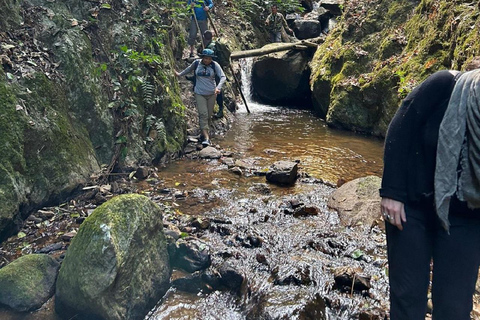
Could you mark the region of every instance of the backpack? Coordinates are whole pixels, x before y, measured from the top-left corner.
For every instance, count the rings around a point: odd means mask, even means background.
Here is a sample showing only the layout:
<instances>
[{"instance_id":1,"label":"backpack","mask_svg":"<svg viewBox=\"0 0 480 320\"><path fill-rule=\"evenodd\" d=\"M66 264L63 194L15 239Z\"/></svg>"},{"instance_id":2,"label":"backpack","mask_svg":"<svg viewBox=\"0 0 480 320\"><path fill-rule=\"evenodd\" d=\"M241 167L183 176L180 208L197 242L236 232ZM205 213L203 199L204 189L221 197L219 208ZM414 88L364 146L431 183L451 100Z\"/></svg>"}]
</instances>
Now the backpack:
<instances>
[{"instance_id":1,"label":"backpack","mask_svg":"<svg viewBox=\"0 0 480 320\"><path fill-rule=\"evenodd\" d=\"M217 57L215 60L222 68L227 67L230 65L230 60L231 52L227 44L223 43L218 40L216 42L215 40L214 50L215 54Z\"/></svg>"},{"instance_id":2,"label":"backpack","mask_svg":"<svg viewBox=\"0 0 480 320\"><path fill-rule=\"evenodd\" d=\"M195 68L193 68L195 74L196 68L197 69L199 64L201 60L202 59L196 59L193 63L194 67ZM196 76L194 73L194 75L191 81L193 82L193 88L195 88L196 82ZM209 66L211 66L213 70L213 71L215 75L215 67L212 62Z\"/></svg>"}]
</instances>

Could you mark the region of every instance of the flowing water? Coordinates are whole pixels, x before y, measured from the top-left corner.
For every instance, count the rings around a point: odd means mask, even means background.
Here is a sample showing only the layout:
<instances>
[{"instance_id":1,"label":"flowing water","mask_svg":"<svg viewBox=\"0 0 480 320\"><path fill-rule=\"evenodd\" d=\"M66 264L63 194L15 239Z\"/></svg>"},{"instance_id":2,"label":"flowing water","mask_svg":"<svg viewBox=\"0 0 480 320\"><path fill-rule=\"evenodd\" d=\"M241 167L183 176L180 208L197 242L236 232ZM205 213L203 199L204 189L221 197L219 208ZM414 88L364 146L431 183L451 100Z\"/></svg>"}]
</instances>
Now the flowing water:
<instances>
[{"instance_id":1,"label":"flowing water","mask_svg":"<svg viewBox=\"0 0 480 320\"><path fill-rule=\"evenodd\" d=\"M149 315L150 319L357 319L363 310L387 309L386 297L388 288L385 272L385 242L383 232L378 229L357 233L339 226L339 216L326 206L326 199L333 189L330 185L369 175L381 176L383 142L373 138L330 128L308 110L293 109L263 105L247 100L251 114L247 113L242 105L236 114L234 124L225 136L218 135L211 138L215 144L232 153L232 157L257 168L266 168L278 160L299 161L300 172L331 184L309 183L307 178L290 187L283 187L267 184L264 176L244 174L240 176L227 170L227 166L220 160L183 159L159 169L160 184L150 190L157 195L159 190L171 191L166 195L155 196L158 202L170 202L181 214L200 215L213 220L225 220L227 224L213 225L209 231L201 232L196 236L204 242L212 254L212 265L216 267L223 264L226 256L235 269L246 277L247 288L239 294L224 292L205 293L201 291L190 293L172 289L161 302ZM367 297L353 293L345 294L335 288L331 270L343 267L359 268L377 278ZM318 215L298 218L285 213L292 199L319 210ZM243 244L250 237L259 237L263 244L256 249ZM243 74L243 90L249 98L249 84ZM352 252L363 252L363 259L352 259ZM241 68L244 73L249 74L248 63ZM266 257L266 261L259 263L259 257ZM172 189L178 196L172 197Z\"/></svg>"}]
</instances>

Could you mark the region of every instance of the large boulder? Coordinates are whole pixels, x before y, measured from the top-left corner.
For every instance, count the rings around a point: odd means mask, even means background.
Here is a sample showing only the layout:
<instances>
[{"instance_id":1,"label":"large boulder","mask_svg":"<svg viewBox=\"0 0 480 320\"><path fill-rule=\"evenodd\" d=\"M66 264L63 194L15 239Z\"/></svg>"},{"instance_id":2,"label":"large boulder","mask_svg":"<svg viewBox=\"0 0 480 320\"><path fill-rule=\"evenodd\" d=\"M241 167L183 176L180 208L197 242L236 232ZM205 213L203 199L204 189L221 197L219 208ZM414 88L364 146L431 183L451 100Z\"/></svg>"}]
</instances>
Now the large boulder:
<instances>
[{"instance_id":1,"label":"large boulder","mask_svg":"<svg viewBox=\"0 0 480 320\"><path fill-rule=\"evenodd\" d=\"M50 256L43 254L32 254L21 257L0 269L0 304L5 305L17 311L23 312L39 308L44 303L53 295L59 264L55 259Z\"/></svg>"},{"instance_id":2,"label":"large boulder","mask_svg":"<svg viewBox=\"0 0 480 320\"><path fill-rule=\"evenodd\" d=\"M270 104L297 106L311 106L311 94L309 86L310 69L308 65L312 53L308 51L295 51L279 52L262 57L254 62L252 70L252 85L254 92L255 98ZM270 44L264 47L279 45L277 44Z\"/></svg>"},{"instance_id":3,"label":"large boulder","mask_svg":"<svg viewBox=\"0 0 480 320\"><path fill-rule=\"evenodd\" d=\"M165 293L168 288L171 271L167 249L167 244L163 231L162 210L145 196L131 194L115 197L96 209L83 223L68 249L58 276L56 291L56 310L60 315L80 319L142 319L146 314Z\"/></svg>"},{"instance_id":4,"label":"large boulder","mask_svg":"<svg viewBox=\"0 0 480 320\"><path fill-rule=\"evenodd\" d=\"M346 226L352 226L360 224L369 227L382 221L380 210L380 203L381 199L378 191L382 180L376 176L367 176L350 181L346 183L332 193L329 197L327 205L331 208L337 210L342 224Z\"/></svg>"},{"instance_id":5,"label":"large boulder","mask_svg":"<svg viewBox=\"0 0 480 320\"><path fill-rule=\"evenodd\" d=\"M317 37L321 34L322 28L320 21L311 19L312 20L301 19L303 20L296 20L294 23L294 29L295 35L299 40L313 38Z\"/></svg>"},{"instance_id":6,"label":"large boulder","mask_svg":"<svg viewBox=\"0 0 480 320\"><path fill-rule=\"evenodd\" d=\"M295 182L297 178L298 168L298 163L291 161L276 161L270 168L266 175L266 180L271 183L283 185L291 185Z\"/></svg>"}]
</instances>

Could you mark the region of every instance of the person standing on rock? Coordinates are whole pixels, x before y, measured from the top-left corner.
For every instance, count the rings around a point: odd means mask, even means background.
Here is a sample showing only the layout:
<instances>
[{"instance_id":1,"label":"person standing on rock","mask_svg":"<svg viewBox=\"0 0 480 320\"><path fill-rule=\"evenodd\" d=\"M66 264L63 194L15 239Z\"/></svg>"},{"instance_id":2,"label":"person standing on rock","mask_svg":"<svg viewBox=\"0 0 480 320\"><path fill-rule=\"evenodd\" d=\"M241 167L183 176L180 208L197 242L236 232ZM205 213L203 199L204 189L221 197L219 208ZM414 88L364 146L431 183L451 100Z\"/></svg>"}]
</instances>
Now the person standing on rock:
<instances>
[{"instance_id":1,"label":"person standing on rock","mask_svg":"<svg viewBox=\"0 0 480 320\"><path fill-rule=\"evenodd\" d=\"M226 80L226 77L222 69L218 63L212 60L215 56L213 51L210 49L204 49L200 55L201 59L197 59L189 66L181 72L174 71L177 77L187 74L193 71L195 76L195 83L194 91L199 120L200 128L203 138L202 145L206 146L210 145L209 130L211 123L216 96L216 95L220 93L223 85ZM219 77L219 81L216 85L215 78L217 76Z\"/></svg>"},{"instance_id":2,"label":"person standing on rock","mask_svg":"<svg viewBox=\"0 0 480 320\"><path fill-rule=\"evenodd\" d=\"M463 73L445 70L434 73L411 92L402 103L389 126L385 142L383 179L380 191L382 213L386 223L387 247L389 267L390 297L390 320L408 320L425 319L427 308L427 297L430 280L430 267L433 260L432 283L433 320L468 320L473 306L472 300L480 264L480 109L480 69ZM480 60L475 60L466 70L480 67Z\"/></svg>"},{"instance_id":3,"label":"person standing on rock","mask_svg":"<svg viewBox=\"0 0 480 320\"><path fill-rule=\"evenodd\" d=\"M188 41L187 41L190 46L190 58L194 57L194 53L195 41L198 33L197 24L200 29L200 35L202 38L204 33L208 28L207 15L210 10L213 6L212 0L188 0L187 4L194 10L195 18L192 14L192 16L190 24Z\"/></svg>"},{"instance_id":4,"label":"person standing on rock","mask_svg":"<svg viewBox=\"0 0 480 320\"><path fill-rule=\"evenodd\" d=\"M284 16L280 13L278 11L277 5L271 5L271 14L267 18L265 23L269 31L270 37L272 43L277 42L282 42L282 38L281 35L282 31L282 27L286 29L291 35L293 32L288 26Z\"/></svg>"}]
</instances>

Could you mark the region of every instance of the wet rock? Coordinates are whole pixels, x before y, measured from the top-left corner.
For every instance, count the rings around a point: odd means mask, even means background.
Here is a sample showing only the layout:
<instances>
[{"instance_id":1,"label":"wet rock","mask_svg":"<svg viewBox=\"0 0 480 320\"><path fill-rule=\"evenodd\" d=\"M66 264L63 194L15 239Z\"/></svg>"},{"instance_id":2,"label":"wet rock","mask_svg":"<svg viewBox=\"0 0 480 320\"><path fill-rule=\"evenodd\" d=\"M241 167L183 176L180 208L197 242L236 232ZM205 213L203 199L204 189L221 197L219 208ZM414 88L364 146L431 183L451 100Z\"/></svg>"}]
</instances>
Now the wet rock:
<instances>
[{"instance_id":1,"label":"wet rock","mask_svg":"<svg viewBox=\"0 0 480 320\"><path fill-rule=\"evenodd\" d=\"M163 233L162 214L160 207L144 196L134 194L117 196L95 210L83 223L68 249L58 276L55 298L55 310L66 317L95 317L105 319L132 319L143 318L168 289L171 270L167 249L167 242Z\"/></svg>"},{"instance_id":2,"label":"wet rock","mask_svg":"<svg viewBox=\"0 0 480 320\"><path fill-rule=\"evenodd\" d=\"M264 265L267 265L268 267L268 263L265 255L263 254L257 253L256 256L256 261Z\"/></svg>"},{"instance_id":3,"label":"wet rock","mask_svg":"<svg viewBox=\"0 0 480 320\"><path fill-rule=\"evenodd\" d=\"M316 294L313 299L309 300L305 305L299 314L299 319L309 319L322 320L326 320L328 319L326 311L326 303L325 299L318 294Z\"/></svg>"},{"instance_id":4,"label":"wet rock","mask_svg":"<svg viewBox=\"0 0 480 320\"><path fill-rule=\"evenodd\" d=\"M295 218L296 217L309 216L314 215L318 215L318 209L315 207L306 206L302 206L300 207L295 209L293 214Z\"/></svg>"},{"instance_id":5,"label":"wet rock","mask_svg":"<svg viewBox=\"0 0 480 320\"><path fill-rule=\"evenodd\" d=\"M342 9L344 1L342 0L322 0L320 6L326 9L334 15L338 16L342 14Z\"/></svg>"},{"instance_id":6,"label":"wet rock","mask_svg":"<svg viewBox=\"0 0 480 320\"><path fill-rule=\"evenodd\" d=\"M36 224L38 223L42 223L40 222L45 221L41 218L33 216L35 215L30 215L27 219L27 221L31 221Z\"/></svg>"},{"instance_id":7,"label":"wet rock","mask_svg":"<svg viewBox=\"0 0 480 320\"><path fill-rule=\"evenodd\" d=\"M53 258L44 254L32 254L23 256L0 269L0 303L9 307L17 311L27 311L39 308L44 303L53 295L56 276L60 264Z\"/></svg>"},{"instance_id":8,"label":"wet rock","mask_svg":"<svg viewBox=\"0 0 480 320\"><path fill-rule=\"evenodd\" d=\"M271 194L271 190L268 184L262 183L255 183L253 186L248 189L249 191L259 193L265 195Z\"/></svg>"},{"instance_id":9,"label":"wet rock","mask_svg":"<svg viewBox=\"0 0 480 320\"><path fill-rule=\"evenodd\" d=\"M196 151L197 149L196 145L192 144L188 144L184 149L184 153L187 154L191 154L191 153Z\"/></svg>"},{"instance_id":10,"label":"wet rock","mask_svg":"<svg viewBox=\"0 0 480 320\"><path fill-rule=\"evenodd\" d=\"M239 167L232 167L234 168L230 168L229 171L230 172L239 176L242 176L243 174L242 168L241 170Z\"/></svg>"},{"instance_id":11,"label":"wet rock","mask_svg":"<svg viewBox=\"0 0 480 320\"><path fill-rule=\"evenodd\" d=\"M252 248L261 247L262 245L263 240L259 237L257 236L249 235L245 238L243 238L239 236L236 237L236 239L243 247L248 248Z\"/></svg>"},{"instance_id":12,"label":"wet rock","mask_svg":"<svg viewBox=\"0 0 480 320\"><path fill-rule=\"evenodd\" d=\"M231 158L223 158L222 157L221 162L229 167L233 167L235 163L235 161Z\"/></svg>"},{"instance_id":13,"label":"wet rock","mask_svg":"<svg viewBox=\"0 0 480 320\"><path fill-rule=\"evenodd\" d=\"M193 239L189 240L180 239L177 244L175 255L172 259L172 263L174 267L180 268L188 272L193 272L206 269L211 265L211 257L209 253L209 249L206 244L197 239Z\"/></svg>"},{"instance_id":14,"label":"wet rock","mask_svg":"<svg viewBox=\"0 0 480 320\"><path fill-rule=\"evenodd\" d=\"M172 280L171 285L179 290L190 293L207 292L207 293L212 291L213 287L204 280L212 282L216 282L208 276L204 276L204 272L198 272L198 271L191 274L188 274L178 278Z\"/></svg>"},{"instance_id":15,"label":"wet rock","mask_svg":"<svg viewBox=\"0 0 480 320\"><path fill-rule=\"evenodd\" d=\"M56 214L52 211L48 210L38 210L36 214L39 217L44 220L48 220L54 217L55 215Z\"/></svg>"},{"instance_id":16,"label":"wet rock","mask_svg":"<svg viewBox=\"0 0 480 320\"><path fill-rule=\"evenodd\" d=\"M245 277L229 263L225 262L219 267L218 271L220 274L220 283L227 288L232 291L237 293L241 293L242 285L245 281Z\"/></svg>"},{"instance_id":17,"label":"wet rock","mask_svg":"<svg viewBox=\"0 0 480 320\"><path fill-rule=\"evenodd\" d=\"M380 210L380 203L381 199L378 193L381 182L381 178L374 176L367 176L346 183L332 193L329 197L327 205L331 208L338 211L340 220L343 225L348 226L363 225L369 228L376 224L383 225Z\"/></svg>"},{"instance_id":18,"label":"wet rock","mask_svg":"<svg viewBox=\"0 0 480 320\"><path fill-rule=\"evenodd\" d=\"M310 266L306 265L299 265L297 266L289 265L276 266L272 271L272 275L274 280L274 284L279 285L308 285L312 283L310 272Z\"/></svg>"},{"instance_id":19,"label":"wet rock","mask_svg":"<svg viewBox=\"0 0 480 320\"><path fill-rule=\"evenodd\" d=\"M215 148L210 146L208 146L199 151L199 152L198 156L203 159L219 159L221 156L221 152Z\"/></svg>"},{"instance_id":20,"label":"wet rock","mask_svg":"<svg viewBox=\"0 0 480 320\"><path fill-rule=\"evenodd\" d=\"M140 180L142 180L146 179L149 175L149 168L144 166L142 166L137 168L135 173L134 176L136 178Z\"/></svg>"},{"instance_id":21,"label":"wet rock","mask_svg":"<svg viewBox=\"0 0 480 320\"><path fill-rule=\"evenodd\" d=\"M195 218L192 222L192 226L198 229L205 230L209 228L210 226L210 220L206 218L202 218L198 217L199 218Z\"/></svg>"},{"instance_id":22,"label":"wet rock","mask_svg":"<svg viewBox=\"0 0 480 320\"><path fill-rule=\"evenodd\" d=\"M306 39L314 38L319 36L321 33L322 27L320 21L316 20L307 20L304 19L300 20L296 20L294 23L294 31L297 38L301 40Z\"/></svg>"},{"instance_id":23,"label":"wet rock","mask_svg":"<svg viewBox=\"0 0 480 320\"><path fill-rule=\"evenodd\" d=\"M387 315L385 310L371 310L367 311L362 311L358 316L358 320L383 320L387 318Z\"/></svg>"},{"instance_id":24,"label":"wet rock","mask_svg":"<svg viewBox=\"0 0 480 320\"><path fill-rule=\"evenodd\" d=\"M63 247L63 243L56 243L48 245L47 246L39 250L38 253L42 253L45 254L49 253L53 251L61 250Z\"/></svg>"},{"instance_id":25,"label":"wet rock","mask_svg":"<svg viewBox=\"0 0 480 320\"><path fill-rule=\"evenodd\" d=\"M276 161L271 167L269 171L266 176L267 181L272 183L279 184L290 185L294 183L297 177L298 167L298 163L290 161Z\"/></svg>"},{"instance_id":26,"label":"wet rock","mask_svg":"<svg viewBox=\"0 0 480 320\"><path fill-rule=\"evenodd\" d=\"M71 241L72 238L73 240L73 237L78 233L75 231L70 231L72 232L68 232L62 235L61 238L64 241Z\"/></svg>"},{"instance_id":27,"label":"wet rock","mask_svg":"<svg viewBox=\"0 0 480 320\"><path fill-rule=\"evenodd\" d=\"M362 291L369 290L371 287L370 281L371 277L362 273L364 271L359 268L343 267L339 267L334 270L334 278L337 289L338 287L341 291L350 292L353 284L353 291Z\"/></svg>"},{"instance_id":28,"label":"wet rock","mask_svg":"<svg viewBox=\"0 0 480 320\"><path fill-rule=\"evenodd\" d=\"M282 105L305 106L312 105L311 94L309 83L310 72L309 62L313 53L309 50L303 51L295 51L279 52L258 58L254 63L252 69L252 87L257 99L270 104ZM270 44L264 47L275 46L280 44ZM277 89L282 87L282 91Z\"/></svg>"}]
</instances>

